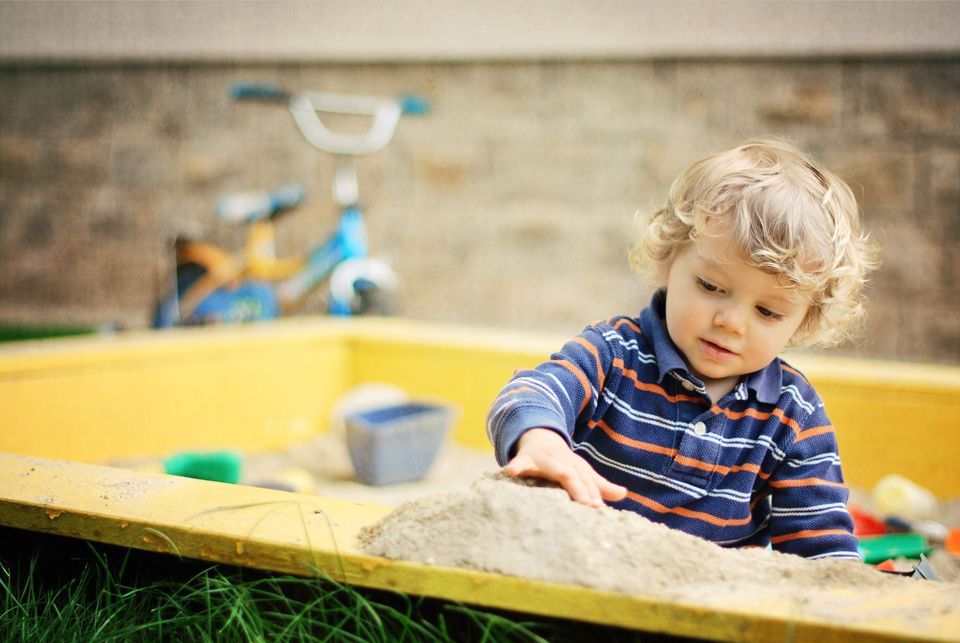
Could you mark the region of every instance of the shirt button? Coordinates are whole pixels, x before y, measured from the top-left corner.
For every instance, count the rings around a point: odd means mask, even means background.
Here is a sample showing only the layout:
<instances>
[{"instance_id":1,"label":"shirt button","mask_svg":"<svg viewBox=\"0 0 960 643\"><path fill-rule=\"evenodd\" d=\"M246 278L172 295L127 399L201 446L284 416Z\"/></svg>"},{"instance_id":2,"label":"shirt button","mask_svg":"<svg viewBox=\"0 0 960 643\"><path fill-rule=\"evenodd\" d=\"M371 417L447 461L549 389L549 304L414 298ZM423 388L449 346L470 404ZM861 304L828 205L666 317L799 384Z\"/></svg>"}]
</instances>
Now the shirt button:
<instances>
[{"instance_id":1,"label":"shirt button","mask_svg":"<svg viewBox=\"0 0 960 643\"><path fill-rule=\"evenodd\" d=\"M682 387L689 391L694 391L696 388L694 384L688 380L682 380L681 383Z\"/></svg>"},{"instance_id":2,"label":"shirt button","mask_svg":"<svg viewBox=\"0 0 960 643\"><path fill-rule=\"evenodd\" d=\"M705 423L701 422L697 422L693 427L695 435L701 436L705 434L707 430Z\"/></svg>"}]
</instances>

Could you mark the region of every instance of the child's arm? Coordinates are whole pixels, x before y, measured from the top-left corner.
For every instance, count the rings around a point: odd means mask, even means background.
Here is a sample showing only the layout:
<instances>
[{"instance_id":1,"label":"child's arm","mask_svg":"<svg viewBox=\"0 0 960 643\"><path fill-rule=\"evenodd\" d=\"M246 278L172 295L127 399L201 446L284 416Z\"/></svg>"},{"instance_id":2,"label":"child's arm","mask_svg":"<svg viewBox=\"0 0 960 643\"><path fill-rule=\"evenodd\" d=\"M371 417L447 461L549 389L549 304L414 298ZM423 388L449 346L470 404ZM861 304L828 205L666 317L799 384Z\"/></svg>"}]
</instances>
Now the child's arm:
<instances>
[{"instance_id":1,"label":"child's arm","mask_svg":"<svg viewBox=\"0 0 960 643\"><path fill-rule=\"evenodd\" d=\"M599 325L587 329L534 370L518 371L492 404L487 423L488 435L495 448L497 460L509 475L543 478L559 483L575 501L594 506L602 504L600 499L619 500L625 496L627 490L603 479L592 468L588 462L574 452L574 433L577 427L584 427L597 409L599 396L607 376L616 377L620 371L611 368L614 357L622 358L622 348L619 343L606 341L603 330L610 334L610 326Z\"/></svg>"},{"instance_id":2,"label":"child's arm","mask_svg":"<svg viewBox=\"0 0 960 643\"><path fill-rule=\"evenodd\" d=\"M846 506L848 490L844 482L833 428L822 407L818 406L810 417L800 421L794 429L794 440L785 450L786 455L770 479L772 513L770 523L771 542L775 550L811 558L833 557L859 559L858 542L853 533L853 522Z\"/></svg>"}]
</instances>

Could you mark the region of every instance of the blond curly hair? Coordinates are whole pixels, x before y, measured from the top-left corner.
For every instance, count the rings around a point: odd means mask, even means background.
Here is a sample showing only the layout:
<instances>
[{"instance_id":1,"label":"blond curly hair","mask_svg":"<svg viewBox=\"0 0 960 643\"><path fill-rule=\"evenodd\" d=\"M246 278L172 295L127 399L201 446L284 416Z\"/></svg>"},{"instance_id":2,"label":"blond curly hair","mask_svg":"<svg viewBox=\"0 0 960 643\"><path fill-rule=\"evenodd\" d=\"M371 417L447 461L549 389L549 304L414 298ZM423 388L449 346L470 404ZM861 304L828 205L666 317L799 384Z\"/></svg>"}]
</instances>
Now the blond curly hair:
<instances>
[{"instance_id":1,"label":"blond curly hair","mask_svg":"<svg viewBox=\"0 0 960 643\"><path fill-rule=\"evenodd\" d=\"M637 241L630 252L630 266L656 286L664 286L670 264L680 249L710 229L724 231L749 265L782 278L785 287L797 289L811 301L809 312L788 345L796 347L813 345L834 346L853 334L864 316L862 291L868 273L878 265L876 248L860 228L858 205L848 185L788 142L757 139L693 163L673 181L666 204L643 218Z\"/></svg>"}]
</instances>

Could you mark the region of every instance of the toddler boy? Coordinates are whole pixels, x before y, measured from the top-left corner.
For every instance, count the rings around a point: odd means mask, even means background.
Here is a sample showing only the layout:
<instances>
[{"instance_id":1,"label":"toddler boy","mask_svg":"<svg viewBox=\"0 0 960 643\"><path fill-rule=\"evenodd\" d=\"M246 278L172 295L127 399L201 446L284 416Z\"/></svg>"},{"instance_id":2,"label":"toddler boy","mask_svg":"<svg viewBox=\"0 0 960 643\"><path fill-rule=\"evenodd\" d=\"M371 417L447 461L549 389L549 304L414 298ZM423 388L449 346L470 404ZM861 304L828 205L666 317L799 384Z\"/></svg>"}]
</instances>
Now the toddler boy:
<instances>
[{"instance_id":1,"label":"toddler boy","mask_svg":"<svg viewBox=\"0 0 960 643\"><path fill-rule=\"evenodd\" d=\"M576 502L633 510L648 518L726 546L765 546L811 558L859 558L833 429L817 393L804 376L777 356L785 346L836 345L863 315L860 294L867 272L875 267L873 250L859 228L857 204L847 184L793 147L781 141L756 140L693 163L673 182L666 205L647 217L630 263L659 287L639 317L618 316L594 323L534 370L518 371L494 401L488 417L488 434L499 462L510 475L538 477L558 482Z\"/></svg>"}]
</instances>

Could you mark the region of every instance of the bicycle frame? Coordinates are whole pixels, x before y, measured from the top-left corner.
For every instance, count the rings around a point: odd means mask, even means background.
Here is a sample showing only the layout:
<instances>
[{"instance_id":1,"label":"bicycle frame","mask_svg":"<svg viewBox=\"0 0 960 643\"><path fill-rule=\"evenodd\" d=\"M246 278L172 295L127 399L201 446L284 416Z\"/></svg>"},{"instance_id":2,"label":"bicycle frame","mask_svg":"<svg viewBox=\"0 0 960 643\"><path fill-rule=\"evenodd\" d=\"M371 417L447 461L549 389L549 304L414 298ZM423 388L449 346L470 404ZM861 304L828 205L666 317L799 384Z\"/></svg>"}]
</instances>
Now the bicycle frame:
<instances>
[{"instance_id":1,"label":"bicycle frame","mask_svg":"<svg viewBox=\"0 0 960 643\"><path fill-rule=\"evenodd\" d=\"M377 290L392 292L397 286L397 278L387 264L368 257L367 241L353 157L378 151L389 143L402 113L422 114L429 110L424 101L408 96L388 99L310 92L293 96L276 86L243 84L233 87L233 98L286 102L303 136L313 145L338 157L332 193L341 210L337 227L326 240L303 255L277 259L273 220L277 215L298 205L305 194L300 186L285 186L268 193L236 195L222 199L218 211L222 217L249 224L246 247L242 262L210 244L178 241L175 286L172 293L158 302L153 325L158 326L267 319L296 311L319 285L329 280L328 313L345 316L370 309L370 293ZM372 116L371 127L361 135L344 135L331 132L318 117L321 112Z\"/></svg>"},{"instance_id":2,"label":"bicycle frame","mask_svg":"<svg viewBox=\"0 0 960 643\"><path fill-rule=\"evenodd\" d=\"M308 258L302 269L277 285L277 293L281 307L285 312L294 309L317 285L325 280L338 265L349 259L363 258L367 256L367 241L363 217L359 208L351 206L342 211L338 227L329 239L309 252ZM349 314L349 303L337 300L329 302L334 314Z\"/></svg>"}]
</instances>

